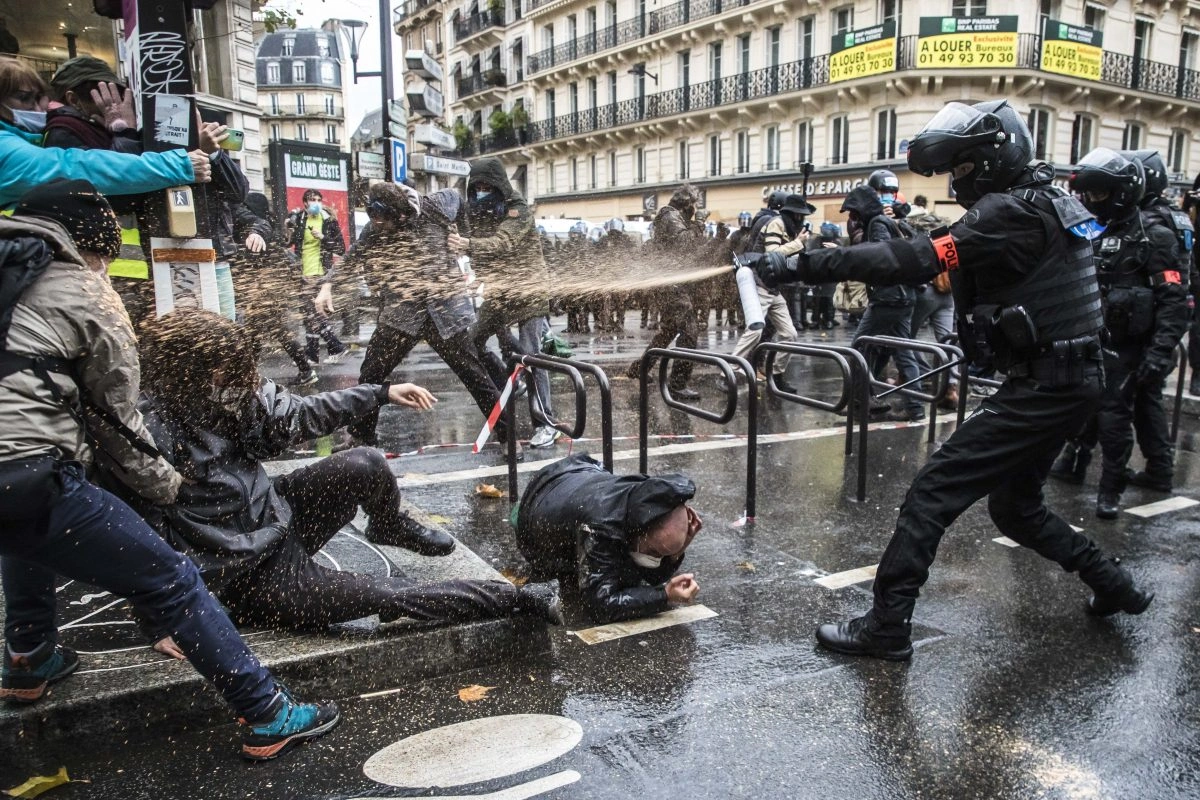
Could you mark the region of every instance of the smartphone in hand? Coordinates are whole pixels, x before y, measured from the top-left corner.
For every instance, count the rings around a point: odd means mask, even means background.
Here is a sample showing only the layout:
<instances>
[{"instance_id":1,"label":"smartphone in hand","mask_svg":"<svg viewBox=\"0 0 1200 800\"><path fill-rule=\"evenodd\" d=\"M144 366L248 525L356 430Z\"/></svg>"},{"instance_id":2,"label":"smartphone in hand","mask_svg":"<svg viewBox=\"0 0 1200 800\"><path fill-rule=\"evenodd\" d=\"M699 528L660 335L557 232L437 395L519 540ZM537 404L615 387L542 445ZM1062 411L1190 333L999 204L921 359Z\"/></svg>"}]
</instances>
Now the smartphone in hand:
<instances>
[{"instance_id":1,"label":"smartphone in hand","mask_svg":"<svg viewBox=\"0 0 1200 800\"><path fill-rule=\"evenodd\" d=\"M241 151L244 146L244 132L240 130L230 128L226 130L227 135L225 139L220 142L220 147L225 150L232 151Z\"/></svg>"}]
</instances>

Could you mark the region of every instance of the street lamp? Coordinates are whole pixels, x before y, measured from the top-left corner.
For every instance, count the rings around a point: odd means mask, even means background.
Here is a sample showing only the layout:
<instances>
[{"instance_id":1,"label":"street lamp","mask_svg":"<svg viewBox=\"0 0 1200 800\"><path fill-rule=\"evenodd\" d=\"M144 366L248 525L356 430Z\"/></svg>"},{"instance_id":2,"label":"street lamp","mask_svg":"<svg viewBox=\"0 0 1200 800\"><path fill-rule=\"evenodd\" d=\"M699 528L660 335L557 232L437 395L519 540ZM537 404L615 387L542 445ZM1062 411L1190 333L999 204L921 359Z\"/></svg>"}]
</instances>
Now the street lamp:
<instances>
[{"instance_id":1,"label":"street lamp","mask_svg":"<svg viewBox=\"0 0 1200 800\"><path fill-rule=\"evenodd\" d=\"M638 64L627 71L627 74L631 74L640 77L649 77L654 81L657 86L658 82L658 78L655 74L647 72L645 64Z\"/></svg>"},{"instance_id":2,"label":"street lamp","mask_svg":"<svg viewBox=\"0 0 1200 800\"><path fill-rule=\"evenodd\" d=\"M391 32L388 26L388 21L390 17L388 0L379 0L378 20L380 31L380 70L368 72L358 72L357 65L360 41L365 34L368 23L362 20L348 19L339 20L347 35L352 65L353 80L356 85L360 77L378 77L381 81L381 128L385 141L390 135L390 107L394 98L393 91L393 66L391 46ZM385 177L389 182L393 179L392 161L386 149L384 155Z\"/></svg>"}]
</instances>

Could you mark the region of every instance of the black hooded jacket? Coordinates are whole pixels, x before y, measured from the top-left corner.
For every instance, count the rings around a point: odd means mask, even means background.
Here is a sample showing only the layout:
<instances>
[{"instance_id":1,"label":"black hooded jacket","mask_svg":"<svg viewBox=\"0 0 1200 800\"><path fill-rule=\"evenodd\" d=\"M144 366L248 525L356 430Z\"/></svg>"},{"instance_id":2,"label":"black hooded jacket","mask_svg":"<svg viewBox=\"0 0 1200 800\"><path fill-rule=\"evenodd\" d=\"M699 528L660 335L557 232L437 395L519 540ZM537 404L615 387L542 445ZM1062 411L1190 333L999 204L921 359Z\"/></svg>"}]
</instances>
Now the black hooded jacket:
<instances>
[{"instance_id":1,"label":"black hooded jacket","mask_svg":"<svg viewBox=\"0 0 1200 800\"><path fill-rule=\"evenodd\" d=\"M842 211L855 211L862 223L864 234L863 242L880 242L902 237L897 224L883 213L883 205L876 191L870 187L864 185L856 188L849 193L842 205ZM911 307L915 301L915 289L906 285L897 284L893 285L869 285L868 290L869 304L874 305L896 307Z\"/></svg>"},{"instance_id":2,"label":"black hooded jacket","mask_svg":"<svg viewBox=\"0 0 1200 800\"><path fill-rule=\"evenodd\" d=\"M683 558L665 559L656 570L637 566L628 555L636 540L649 525L694 496L695 483L681 475L648 476L640 474L613 476L587 454L568 457L543 468L534 476L520 502L516 534L519 547L536 574L548 576L576 573L580 590L594 618L602 623L652 615L668 609L665 584L681 565Z\"/></svg>"}]
</instances>

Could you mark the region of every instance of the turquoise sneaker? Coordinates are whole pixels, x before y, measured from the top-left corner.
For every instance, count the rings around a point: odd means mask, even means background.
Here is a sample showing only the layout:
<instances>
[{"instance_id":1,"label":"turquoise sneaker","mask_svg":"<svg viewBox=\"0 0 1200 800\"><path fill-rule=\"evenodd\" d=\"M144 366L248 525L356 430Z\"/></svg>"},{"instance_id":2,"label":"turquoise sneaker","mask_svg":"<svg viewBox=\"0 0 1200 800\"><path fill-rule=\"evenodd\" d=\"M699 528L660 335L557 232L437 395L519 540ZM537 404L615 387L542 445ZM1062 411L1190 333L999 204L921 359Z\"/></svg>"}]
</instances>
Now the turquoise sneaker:
<instances>
[{"instance_id":1,"label":"turquoise sneaker","mask_svg":"<svg viewBox=\"0 0 1200 800\"><path fill-rule=\"evenodd\" d=\"M47 692L49 684L62 680L74 672L79 667L79 658L74 650L53 642L44 642L29 654L14 656L6 650L0 681L0 700L10 703L29 704L40 700Z\"/></svg>"},{"instance_id":2,"label":"turquoise sneaker","mask_svg":"<svg viewBox=\"0 0 1200 800\"><path fill-rule=\"evenodd\" d=\"M317 703L298 703L286 688L279 684L279 691L263 718L254 722L238 719L250 729L243 736L242 756L251 761L262 761L274 759L298 744L318 738L336 727L340 721L340 713L337 705L331 702Z\"/></svg>"}]
</instances>

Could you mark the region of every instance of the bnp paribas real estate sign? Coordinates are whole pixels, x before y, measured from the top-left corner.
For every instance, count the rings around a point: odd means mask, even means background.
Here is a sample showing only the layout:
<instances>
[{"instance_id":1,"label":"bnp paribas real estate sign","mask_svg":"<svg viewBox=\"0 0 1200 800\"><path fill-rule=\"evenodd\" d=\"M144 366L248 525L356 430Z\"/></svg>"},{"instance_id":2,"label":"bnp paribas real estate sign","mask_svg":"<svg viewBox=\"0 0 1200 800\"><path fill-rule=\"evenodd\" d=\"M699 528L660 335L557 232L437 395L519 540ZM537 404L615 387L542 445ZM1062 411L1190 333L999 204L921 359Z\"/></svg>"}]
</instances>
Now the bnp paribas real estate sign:
<instances>
[{"instance_id":1,"label":"bnp paribas real estate sign","mask_svg":"<svg viewBox=\"0 0 1200 800\"><path fill-rule=\"evenodd\" d=\"M920 17L917 50L917 67L926 69L983 68L1003 68L1016 66L1018 45L1017 16L986 16L982 17Z\"/></svg>"},{"instance_id":2,"label":"bnp paribas real estate sign","mask_svg":"<svg viewBox=\"0 0 1200 800\"><path fill-rule=\"evenodd\" d=\"M890 21L873 27L836 34L832 37L829 61L829 79L830 83L871 76L895 71L897 46L895 21Z\"/></svg>"},{"instance_id":3,"label":"bnp paribas real estate sign","mask_svg":"<svg viewBox=\"0 0 1200 800\"><path fill-rule=\"evenodd\" d=\"M1099 80L1101 76L1103 53L1101 32L1090 28L1072 25L1057 20L1046 18L1044 27L1041 56L1041 70L1088 80Z\"/></svg>"}]
</instances>

